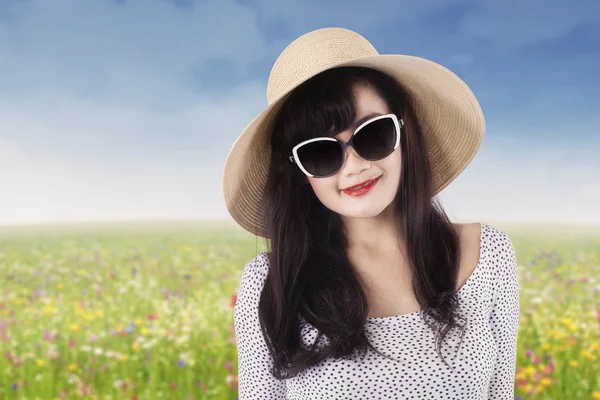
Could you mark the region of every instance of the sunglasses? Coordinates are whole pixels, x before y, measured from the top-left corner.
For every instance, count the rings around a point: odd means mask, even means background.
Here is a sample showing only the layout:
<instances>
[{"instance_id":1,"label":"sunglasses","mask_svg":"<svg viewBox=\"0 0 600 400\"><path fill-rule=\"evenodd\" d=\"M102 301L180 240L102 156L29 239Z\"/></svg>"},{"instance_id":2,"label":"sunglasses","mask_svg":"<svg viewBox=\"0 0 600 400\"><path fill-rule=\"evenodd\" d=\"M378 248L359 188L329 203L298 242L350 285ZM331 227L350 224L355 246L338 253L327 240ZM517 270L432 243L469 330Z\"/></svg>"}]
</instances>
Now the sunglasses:
<instances>
[{"instance_id":1,"label":"sunglasses","mask_svg":"<svg viewBox=\"0 0 600 400\"><path fill-rule=\"evenodd\" d=\"M300 143L293 148L292 154L289 158L292 163L296 163L301 170L309 177L322 178L331 176L340 171L344 164L346 147L351 145L361 158L370 161L378 161L390 155L398 146L400 142L401 129L404 125L403 119L398 120L396 114L387 114L374 117L361 124L355 131L348 142L344 142L338 139L330 137L320 137L307 140Z\"/></svg>"}]
</instances>

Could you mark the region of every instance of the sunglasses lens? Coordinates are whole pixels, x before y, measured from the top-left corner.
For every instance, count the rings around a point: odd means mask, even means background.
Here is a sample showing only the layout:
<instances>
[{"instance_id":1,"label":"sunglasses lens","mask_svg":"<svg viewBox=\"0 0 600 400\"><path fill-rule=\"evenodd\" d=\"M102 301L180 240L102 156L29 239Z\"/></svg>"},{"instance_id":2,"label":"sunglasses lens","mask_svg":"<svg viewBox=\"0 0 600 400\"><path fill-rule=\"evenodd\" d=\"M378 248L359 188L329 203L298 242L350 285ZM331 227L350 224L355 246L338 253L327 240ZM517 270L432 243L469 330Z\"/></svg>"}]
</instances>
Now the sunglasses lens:
<instances>
[{"instance_id":1,"label":"sunglasses lens","mask_svg":"<svg viewBox=\"0 0 600 400\"><path fill-rule=\"evenodd\" d=\"M337 171L342 164L343 159L342 155L341 146L338 142L323 140L308 143L302 146L297 150L298 156L303 166L308 172L316 177L321 177L330 175Z\"/></svg>"},{"instance_id":2,"label":"sunglasses lens","mask_svg":"<svg viewBox=\"0 0 600 400\"><path fill-rule=\"evenodd\" d=\"M373 161L382 159L388 156L393 152L397 134L394 122L391 118L382 118L362 127L358 133L354 137L354 145L358 154L365 159Z\"/></svg>"}]
</instances>

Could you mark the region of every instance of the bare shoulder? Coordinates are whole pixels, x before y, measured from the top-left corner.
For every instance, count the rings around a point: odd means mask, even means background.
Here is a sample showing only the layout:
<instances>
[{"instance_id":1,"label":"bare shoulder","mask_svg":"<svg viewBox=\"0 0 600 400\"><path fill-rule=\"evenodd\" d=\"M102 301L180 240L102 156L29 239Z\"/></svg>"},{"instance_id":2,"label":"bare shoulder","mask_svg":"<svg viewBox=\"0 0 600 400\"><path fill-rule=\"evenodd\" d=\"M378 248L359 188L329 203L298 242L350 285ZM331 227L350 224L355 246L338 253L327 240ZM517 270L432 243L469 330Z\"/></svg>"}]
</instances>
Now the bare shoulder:
<instances>
[{"instance_id":1,"label":"bare shoulder","mask_svg":"<svg viewBox=\"0 0 600 400\"><path fill-rule=\"evenodd\" d=\"M467 281L474 271L479 263L481 251L481 235L483 227L481 223L457 223L453 225L457 230L460 239L461 255L458 282L458 287L461 287Z\"/></svg>"}]
</instances>

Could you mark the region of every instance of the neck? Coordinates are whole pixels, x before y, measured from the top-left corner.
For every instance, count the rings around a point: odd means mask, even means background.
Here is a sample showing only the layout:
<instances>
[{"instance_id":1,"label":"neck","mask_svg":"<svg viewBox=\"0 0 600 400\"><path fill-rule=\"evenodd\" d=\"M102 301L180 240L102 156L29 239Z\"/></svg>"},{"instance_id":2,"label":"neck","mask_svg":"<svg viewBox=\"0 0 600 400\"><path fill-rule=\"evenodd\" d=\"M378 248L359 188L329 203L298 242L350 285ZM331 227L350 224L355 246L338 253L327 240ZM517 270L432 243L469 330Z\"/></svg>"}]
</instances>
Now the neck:
<instances>
[{"instance_id":1,"label":"neck","mask_svg":"<svg viewBox=\"0 0 600 400\"><path fill-rule=\"evenodd\" d=\"M404 247L402 235L399 229L401 225L401 219L393 214L393 208L389 207L381 213L375 217L369 218L343 218L345 230L348 240L348 251L352 252L381 253L385 253L395 251Z\"/></svg>"}]
</instances>

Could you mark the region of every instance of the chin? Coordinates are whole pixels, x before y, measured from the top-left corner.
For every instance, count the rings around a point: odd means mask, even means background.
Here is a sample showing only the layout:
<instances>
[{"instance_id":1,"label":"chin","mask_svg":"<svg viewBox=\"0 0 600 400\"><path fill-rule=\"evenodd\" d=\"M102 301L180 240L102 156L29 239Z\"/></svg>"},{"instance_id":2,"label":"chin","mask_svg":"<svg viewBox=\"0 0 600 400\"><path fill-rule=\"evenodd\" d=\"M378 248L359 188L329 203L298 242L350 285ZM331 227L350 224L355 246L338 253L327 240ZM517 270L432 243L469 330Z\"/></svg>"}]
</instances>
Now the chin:
<instances>
[{"instance_id":1,"label":"chin","mask_svg":"<svg viewBox=\"0 0 600 400\"><path fill-rule=\"evenodd\" d=\"M348 210L343 210L340 214L348 218L373 218L378 216L388 207L384 206L379 206L377 207L370 207L362 209Z\"/></svg>"}]
</instances>

